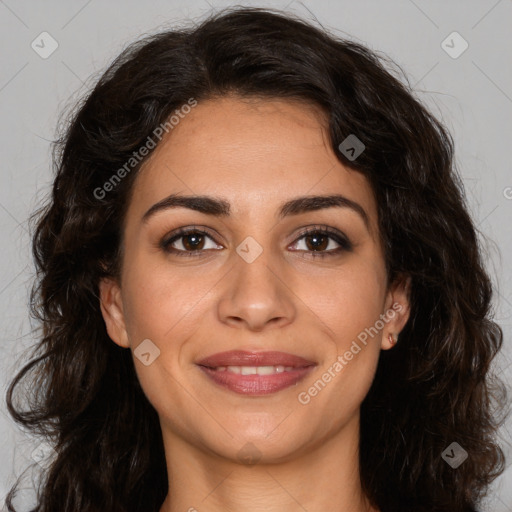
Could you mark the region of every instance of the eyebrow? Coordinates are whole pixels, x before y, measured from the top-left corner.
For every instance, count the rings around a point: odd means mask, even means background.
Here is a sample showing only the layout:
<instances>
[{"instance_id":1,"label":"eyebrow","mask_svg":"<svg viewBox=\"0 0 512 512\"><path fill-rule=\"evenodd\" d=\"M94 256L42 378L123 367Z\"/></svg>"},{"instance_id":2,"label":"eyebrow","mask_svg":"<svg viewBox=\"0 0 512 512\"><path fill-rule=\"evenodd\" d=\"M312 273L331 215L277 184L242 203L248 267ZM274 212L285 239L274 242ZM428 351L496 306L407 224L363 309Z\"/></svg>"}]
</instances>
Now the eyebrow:
<instances>
[{"instance_id":1,"label":"eyebrow","mask_svg":"<svg viewBox=\"0 0 512 512\"><path fill-rule=\"evenodd\" d=\"M223 199L210 196L201 195L197 196L171 194L149 208L144 214L141 222L146 223L152 216L158 212L174 208L186 208L206 214L218 217L230 216L230 203ZM369 230L369 218L363 207L358 203L340 194L333 195L311 196L297 197L282 204L278 212L278 217L280 220L288 216L300 214L335 207L348 208L357 213L363 220L367 229Z\"/></svg>"}]
</instances>

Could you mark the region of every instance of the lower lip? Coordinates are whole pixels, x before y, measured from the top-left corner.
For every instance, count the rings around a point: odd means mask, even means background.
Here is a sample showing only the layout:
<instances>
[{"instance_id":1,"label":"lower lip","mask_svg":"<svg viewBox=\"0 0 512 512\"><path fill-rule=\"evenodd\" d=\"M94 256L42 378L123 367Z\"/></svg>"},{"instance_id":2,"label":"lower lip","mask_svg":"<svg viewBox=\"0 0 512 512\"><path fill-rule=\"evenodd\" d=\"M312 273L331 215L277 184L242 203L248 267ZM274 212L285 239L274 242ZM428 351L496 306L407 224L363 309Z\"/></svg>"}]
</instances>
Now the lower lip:
<instances>
[{"instance_id":1,"label":"lower lip","mask_svg":"<svg viewBox=\"0 0 512 512\"><path fill-rule=\"evenodd\" d=\"M306 367L298 368L293 370L269 375L244 375L238 374L228 371L219 371L203 366L198 366L202 371L216 383L233 391L240 394L256 396L261 395L271 394L296 384L306 376L314 367L313 365Z\"/></svg>"}]
</instances>

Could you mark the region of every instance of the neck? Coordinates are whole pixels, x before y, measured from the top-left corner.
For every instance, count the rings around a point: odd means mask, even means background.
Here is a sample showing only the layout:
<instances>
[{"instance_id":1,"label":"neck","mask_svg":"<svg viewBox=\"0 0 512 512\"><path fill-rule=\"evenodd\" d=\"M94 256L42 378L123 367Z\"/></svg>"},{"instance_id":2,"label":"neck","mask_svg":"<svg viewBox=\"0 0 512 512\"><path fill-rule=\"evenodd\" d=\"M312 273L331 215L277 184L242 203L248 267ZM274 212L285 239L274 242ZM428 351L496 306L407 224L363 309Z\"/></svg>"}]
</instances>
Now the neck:
<instances>
[{"instance_id":1,"label":"neck","mask_svg":"<svg viewBox=\"0 0 512 512\"><path fill-rule=\"evenodd\" d=\"M359 474L359 417L322 442L301 451L300 455L289 455L280 462L247 465L216 455L208 454L182 439L163 430L169 479L169 493L159 512L201 512L207 510L211 512L239 511L250 512L265 510L269 512L297 512L306 510L310 512L323 512L327 510L349 512L379 512L370 506L362 492Z\"/></svg>"}]
</instances>

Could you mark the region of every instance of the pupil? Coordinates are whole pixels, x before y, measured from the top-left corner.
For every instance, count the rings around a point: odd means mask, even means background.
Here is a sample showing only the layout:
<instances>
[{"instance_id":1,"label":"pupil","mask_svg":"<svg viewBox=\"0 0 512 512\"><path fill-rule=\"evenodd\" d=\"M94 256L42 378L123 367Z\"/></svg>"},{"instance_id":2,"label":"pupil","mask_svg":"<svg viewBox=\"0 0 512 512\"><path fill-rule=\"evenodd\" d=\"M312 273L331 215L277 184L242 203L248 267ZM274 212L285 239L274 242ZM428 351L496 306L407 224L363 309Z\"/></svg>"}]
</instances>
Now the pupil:
<instances>
[{"instance_id":1,"label":"pupil","mask_svg":"<svg viewBox=\"0 0 512 512\"><path fill-rule=\"evenodd\" d=\"M188 234L184 239L184 247L190 250L196 250L201 243L202 241L202 235L196 234Z\"/></svg>"},{"instance_id":2,"label":"pupil","mask_svg":"<svg viewBox=\"0 0 512 512\"><path fill-rule=\"evenodd\" d=\"M325 249L326 247L325 241L328 238L322 235L310 235L308 239L313 241L313 243L308 245L311 250L320 249ZM320 240L323 240L324 243L321 243Z\"/></svg>"}]
</instances>

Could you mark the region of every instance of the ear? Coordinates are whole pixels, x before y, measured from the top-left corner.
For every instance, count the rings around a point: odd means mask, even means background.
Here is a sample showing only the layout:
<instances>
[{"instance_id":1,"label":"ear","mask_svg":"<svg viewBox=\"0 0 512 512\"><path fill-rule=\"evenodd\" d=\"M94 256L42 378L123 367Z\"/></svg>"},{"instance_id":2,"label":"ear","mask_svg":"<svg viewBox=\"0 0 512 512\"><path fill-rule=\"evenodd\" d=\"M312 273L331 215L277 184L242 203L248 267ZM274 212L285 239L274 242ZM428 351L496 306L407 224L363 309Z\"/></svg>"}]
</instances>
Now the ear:
<instances>
[{"instance_id":1,"label":"ear","mask_svg":"<svg viewBox=\"0 0 512 512\"><path fill-rule=\"evenodd\" d=\"M100 301L101 312L105 322L108 335L116 344L124 348L129 348L130 344L127 334L122 301L121 290L117 280L110 278L102 278L99 283Z\"/></svg>"},{"instance_id":2,"label":"ear","mask_svg":"<svg viewBox=\"0 0 512 512\"><path fill-rule=\"evenodd\" d=\"M383 335L381 343L381 349L387 350L395 346L395 343L391 343L389 339L390 334L396 340L398 336L404 327L408 320L410 315L410 300L411 276L400 275L394 281L390 287L386 297L384 313L388 319L383 330Z\"/></svg>"}]
</instances>

